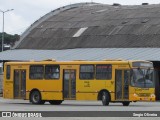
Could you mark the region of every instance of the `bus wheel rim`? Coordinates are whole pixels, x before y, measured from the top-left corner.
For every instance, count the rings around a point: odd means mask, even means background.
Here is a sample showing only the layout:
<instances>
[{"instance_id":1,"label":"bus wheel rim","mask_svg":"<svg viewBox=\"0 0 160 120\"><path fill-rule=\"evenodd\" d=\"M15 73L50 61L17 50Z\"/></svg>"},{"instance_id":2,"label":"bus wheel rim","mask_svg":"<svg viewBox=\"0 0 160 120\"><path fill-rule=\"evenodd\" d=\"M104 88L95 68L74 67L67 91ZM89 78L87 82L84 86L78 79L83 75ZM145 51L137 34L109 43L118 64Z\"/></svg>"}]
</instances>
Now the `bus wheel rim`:
<instances>
[{"instance_id":1,"label":"bus wheel rim","mask_svg":"<svg viewBox=\"0 0 160 120\"><path fill-rule=\"evenodd\" d=\"M104 92L102 98L102 101L105 101L106 100L106 96Z\"/></svg>"},{"instance_id":2,"label":"bus wheel rim","mask_svg":"<svg viewBox=\"0 0 160 120\"><path fill-rule=\"evenodd\" d=\"M36 93L33 97L33 101L36 102L39 100L39 97Z\"/></svg>"}]
</instances>

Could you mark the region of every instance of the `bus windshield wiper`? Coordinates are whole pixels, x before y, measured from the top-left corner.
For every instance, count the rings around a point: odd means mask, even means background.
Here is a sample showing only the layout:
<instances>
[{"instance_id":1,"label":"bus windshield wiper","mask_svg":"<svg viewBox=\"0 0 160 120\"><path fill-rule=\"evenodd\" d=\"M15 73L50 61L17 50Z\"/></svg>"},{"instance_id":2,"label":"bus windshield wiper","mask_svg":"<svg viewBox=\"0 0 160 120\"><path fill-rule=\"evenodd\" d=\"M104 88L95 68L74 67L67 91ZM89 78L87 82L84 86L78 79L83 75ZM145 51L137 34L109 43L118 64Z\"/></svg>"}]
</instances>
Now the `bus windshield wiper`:
<instances>
[{"instance_id":1,"label":"bus windshield wiper","mask_svg":"<svg viewBox=\"0 0 160 120\"><path fill-rule=\"evenodd\" d=\"M138 70L140 74L144 77L144 74L142 70L140 70L142 69L138 67Z\"/></svg>"},{"instance_id":2,"label":"bus windshield wiper","mask_svg":"<svg viewBox=\"0 0 160 120\"><path fill-rule=\"evenodd\" d=\"M144 89L146 86L146 81L145 76L145 72L143 72L141 68L138 68L139 73L142 75L142 78L144 82Z\"/></svg>"}]
</instances>

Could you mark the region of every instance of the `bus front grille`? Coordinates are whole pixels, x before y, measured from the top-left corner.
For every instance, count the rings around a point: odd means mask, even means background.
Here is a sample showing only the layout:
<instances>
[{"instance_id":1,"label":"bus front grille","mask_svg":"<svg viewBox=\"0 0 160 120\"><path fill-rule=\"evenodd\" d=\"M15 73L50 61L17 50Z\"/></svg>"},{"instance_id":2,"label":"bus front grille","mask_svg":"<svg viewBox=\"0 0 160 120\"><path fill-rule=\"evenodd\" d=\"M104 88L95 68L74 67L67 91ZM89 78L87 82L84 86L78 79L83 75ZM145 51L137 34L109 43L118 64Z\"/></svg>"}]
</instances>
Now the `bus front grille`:
<instances>
[{"instance_id":1,"label":"bus front grille","mask_svg":"<svg viewBox=\"0 0 160 120\"><path fill-rule=\"evenodd\" d=\"M139 93L138 96L141 97L149 97L150 95L150 93Z\"/></svg>"}]
</instances>

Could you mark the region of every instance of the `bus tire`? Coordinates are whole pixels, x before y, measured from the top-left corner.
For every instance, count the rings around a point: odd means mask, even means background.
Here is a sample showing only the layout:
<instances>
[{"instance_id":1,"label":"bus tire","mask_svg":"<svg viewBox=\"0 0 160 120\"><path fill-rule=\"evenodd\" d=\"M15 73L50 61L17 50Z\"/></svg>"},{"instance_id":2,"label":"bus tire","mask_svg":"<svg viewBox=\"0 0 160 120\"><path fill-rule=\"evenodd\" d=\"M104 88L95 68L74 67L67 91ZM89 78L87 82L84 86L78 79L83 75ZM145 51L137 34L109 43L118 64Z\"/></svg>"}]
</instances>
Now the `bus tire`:
<instances>
[{"instance_id":1,"label":"bus tire","mask_svg":"<svg viewBox=\"0 0 160 120\"><path fill-rule=\"evenodd\" d=\"M110 97L108 92L104 91L102 93L102 105L104 106L108 106L110 101Z\"/></svg>"},{"instance_id":2,"label":"bus tire","mask_svg":"<svg viewBox=\"0 0 160 120\"><path fill-rule=\"evenodd\" d=\"M62 102L62 100L51 100L48 102L52 105L60 105Z\"/></svg>"},{"instance_id":3,"label":"bus tire","mask_svg":"<svg viewBox=\"0 0 160 120\"><path fill-rule=\"evenodd\" d=\"M44 104L46 102L41 100L41 95L39 91L37 90L31 92L30 100L32 104Z\"/></svg>"},{"instance_id":4,"label":"bus tire","mask_svg":"<svg viewBox=\"0 0 160 120\"><path fill-rule=\"evenodd\" d=\"M124 101L126 102L122 102L123 106L129 106L130 102L128 101Z\"/></svg>"}]
</instances>

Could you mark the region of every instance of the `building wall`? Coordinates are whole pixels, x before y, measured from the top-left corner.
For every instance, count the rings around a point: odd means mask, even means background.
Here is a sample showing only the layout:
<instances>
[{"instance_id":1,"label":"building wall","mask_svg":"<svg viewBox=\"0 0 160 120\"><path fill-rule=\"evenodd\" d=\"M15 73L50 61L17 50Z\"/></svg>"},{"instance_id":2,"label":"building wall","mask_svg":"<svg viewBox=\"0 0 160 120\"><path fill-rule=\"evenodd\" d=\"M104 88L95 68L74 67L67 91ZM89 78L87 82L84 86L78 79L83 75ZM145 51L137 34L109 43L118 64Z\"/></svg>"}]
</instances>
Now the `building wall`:
<instances>
[{"instance_id":1,"label":"building wall","mask_svg":"<svg viewBox=\"0 0 160 120\"><path fill-rule=\"evenodd\" d=\"M160 100L160 61L152 61L154 66L155 72L154 71L155 75L154 73L155 85L155 90L156 100Z\"/></svg>"}]
</instances>

